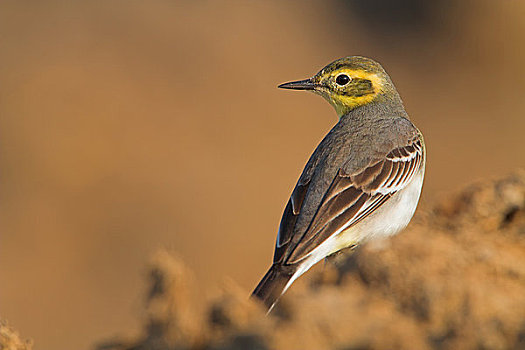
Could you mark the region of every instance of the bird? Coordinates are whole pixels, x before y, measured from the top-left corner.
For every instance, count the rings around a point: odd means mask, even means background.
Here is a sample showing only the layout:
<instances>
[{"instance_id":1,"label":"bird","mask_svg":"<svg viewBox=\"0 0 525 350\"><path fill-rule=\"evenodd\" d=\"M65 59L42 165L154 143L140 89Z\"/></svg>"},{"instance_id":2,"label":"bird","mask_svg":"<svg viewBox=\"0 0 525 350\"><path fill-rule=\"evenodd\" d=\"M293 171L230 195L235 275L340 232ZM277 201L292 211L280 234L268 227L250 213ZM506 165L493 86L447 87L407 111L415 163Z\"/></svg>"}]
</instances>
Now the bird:
<instances>
[{"instance_id":1,"label":"bird","mask_svg":"<svg viewBox=\"0 0 525 350\"><path fill-rule=\"evenodd\" d=\"M425 170L426 150L422 133L410 120L400 96L388 74L378 62L362 56L348 56L334 61L323 68L311 78L282 84L277 87L284 89L311 91L327 100L335 109L339 120L318 145L308 161L285 207L277 234L272 265L254 290L252 296L262 301L269 313L294 281L318 262L343 250L350 251L368 241L390 237L406 227L414 214L421 194Z\"/></svg>"}]
</instances>

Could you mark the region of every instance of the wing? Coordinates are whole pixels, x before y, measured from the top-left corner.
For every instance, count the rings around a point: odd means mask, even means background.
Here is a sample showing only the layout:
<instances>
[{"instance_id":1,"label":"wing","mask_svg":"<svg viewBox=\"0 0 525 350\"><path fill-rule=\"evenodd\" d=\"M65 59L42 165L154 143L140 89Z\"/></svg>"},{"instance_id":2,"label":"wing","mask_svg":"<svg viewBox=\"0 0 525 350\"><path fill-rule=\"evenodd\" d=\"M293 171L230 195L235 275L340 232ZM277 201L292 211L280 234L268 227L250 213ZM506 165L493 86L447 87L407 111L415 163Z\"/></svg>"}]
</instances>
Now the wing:
<instances>
[{"instance_id":1,"label":"wing","mask_svg":"<svg viewBox=\"0 0 525 350\"><path fill-rule=\"evenodd\" d=\"M347 173L343 166L339 171L325 195L309 227L303 235L299 238L292 237L293 228L297 220L309 183L298 185L291 196L282 219L276 246L274 262L286 260L286 264L293 264L303 259L329 237L349 228L364 219L382 205L397 192L404 188L413 178L422 165L424 157L424 150L420 137L412 140L405 146L394 149L385 156L370 163L366 168L354 173Z\"/></svg>"},{"instance_id":2,"label":"wing","mask_svg":"<svg viewBox=\"0 0 525 350\"><path fill-rule=\"evenodd\" d=\"M305 183L298 182L288 202L283 214L278 232L274 257L274 262L279 261L290 243L296 222L299 215L302 204L308 190L310 182L308 179Z\"/></svg>"}]
</instances>

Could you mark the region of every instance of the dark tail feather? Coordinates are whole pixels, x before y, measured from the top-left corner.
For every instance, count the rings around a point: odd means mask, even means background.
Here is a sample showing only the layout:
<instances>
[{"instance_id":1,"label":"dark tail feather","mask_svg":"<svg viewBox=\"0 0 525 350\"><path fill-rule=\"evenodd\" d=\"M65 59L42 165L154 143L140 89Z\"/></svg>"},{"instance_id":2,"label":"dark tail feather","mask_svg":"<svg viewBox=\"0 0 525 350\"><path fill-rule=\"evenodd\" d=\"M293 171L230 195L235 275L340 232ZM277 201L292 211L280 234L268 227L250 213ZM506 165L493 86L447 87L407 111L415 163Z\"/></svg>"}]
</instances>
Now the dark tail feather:
<instances>
[{"instance_id":1,"label":"dark tail feather","mask_svg":"<svg viewBox=\"0 0 525 350\"><path fill-rule=\"evenodd\" d=\"M280 296L284 293L284 289L293 275L293 272L283 271L282 267L277 265L273 265L268 271L259 283L253 292L251 297L256 297L260 299L267 307L269 313L278 300Z\"/></svg>"}]
</instances>

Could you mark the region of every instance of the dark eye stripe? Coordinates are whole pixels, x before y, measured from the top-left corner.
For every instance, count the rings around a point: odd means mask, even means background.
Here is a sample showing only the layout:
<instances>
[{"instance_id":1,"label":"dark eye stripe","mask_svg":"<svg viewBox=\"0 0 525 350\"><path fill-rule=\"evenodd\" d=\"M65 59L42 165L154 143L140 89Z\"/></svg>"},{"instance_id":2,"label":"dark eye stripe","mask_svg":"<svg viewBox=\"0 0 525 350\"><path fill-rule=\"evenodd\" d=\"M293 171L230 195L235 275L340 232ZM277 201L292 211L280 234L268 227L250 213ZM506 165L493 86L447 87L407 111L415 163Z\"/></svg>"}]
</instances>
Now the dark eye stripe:
<instances>
[{"instance_id":1,"label":"dark eye stripe","mask_svg":"<svg viewBox=\"0 0 525 350\"><path fill-rule=\"evenodd\" d=\"M357 97L375 93L373 84L370 80L362 78L353 78L351 84L347 86L344 90L339 92L341 95L348 96L353 96Z\"/></svg>"}]
</instances>

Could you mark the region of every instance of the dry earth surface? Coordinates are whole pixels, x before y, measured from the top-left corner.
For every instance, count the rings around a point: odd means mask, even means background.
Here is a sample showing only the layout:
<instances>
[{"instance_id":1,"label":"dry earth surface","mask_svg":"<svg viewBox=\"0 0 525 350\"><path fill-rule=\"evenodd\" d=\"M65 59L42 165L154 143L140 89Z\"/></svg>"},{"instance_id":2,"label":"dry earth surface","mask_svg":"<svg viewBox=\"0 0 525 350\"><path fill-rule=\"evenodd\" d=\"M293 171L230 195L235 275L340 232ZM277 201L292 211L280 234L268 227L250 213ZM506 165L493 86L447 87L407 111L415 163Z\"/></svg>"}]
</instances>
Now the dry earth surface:
<instances>
[{"instance_id":1,"label":"dry earth surface","mask_svg":"<svg viewBox=\"0 0 525 350\"><path fill-rule=\"evenodd\" d=\"M246 298L249 293L232 282L225 283L222 293L205 302L196 300L194 278L181 260L162 250L151 260L142 333L130 338L122 337L102 342L95 347L99 350L239 349L492 349L525 349L525 171L519 171L500 180L477 183L419 213L408 230L386 242L365 245L350 256L340 256L296 283L268 317L259 302ZM23 339L4 321L0 325L0 350L23 350L32 348L32 342Z\"/></svg>"},{"instance_id":2,"label":"dry earth surface","mask_svg":"<svg viewBox=\"0 0 525 350\"><path fill-rule=\"evenodd\" d=\"M249 293L232 282L226 283L221 294L205 302L194 300L195 288L192 275L181 260L162 250L154 257L150 269L142 333L129 339L123 337L105 341L97 346L97 350L241 349L447 349L525 349L525 172L519 171L500 180L477 183L419 213L407 231L386 242L365 245L349 256L341 257L301 278L268 317L259 303L247 297Z\"/></svg>"},{"instance_id":3,"label":"dry earth surface","mask_svg":"<svg viewBox=\"0 0 525 350\"><path fill-rule=\"evenodd\" d=\"M24 339L18 334L18 332L11 327L9 325L6 321L0 320L0 350L32 350L32 343L30 340Z\"/></svg>"}]
</instances>

